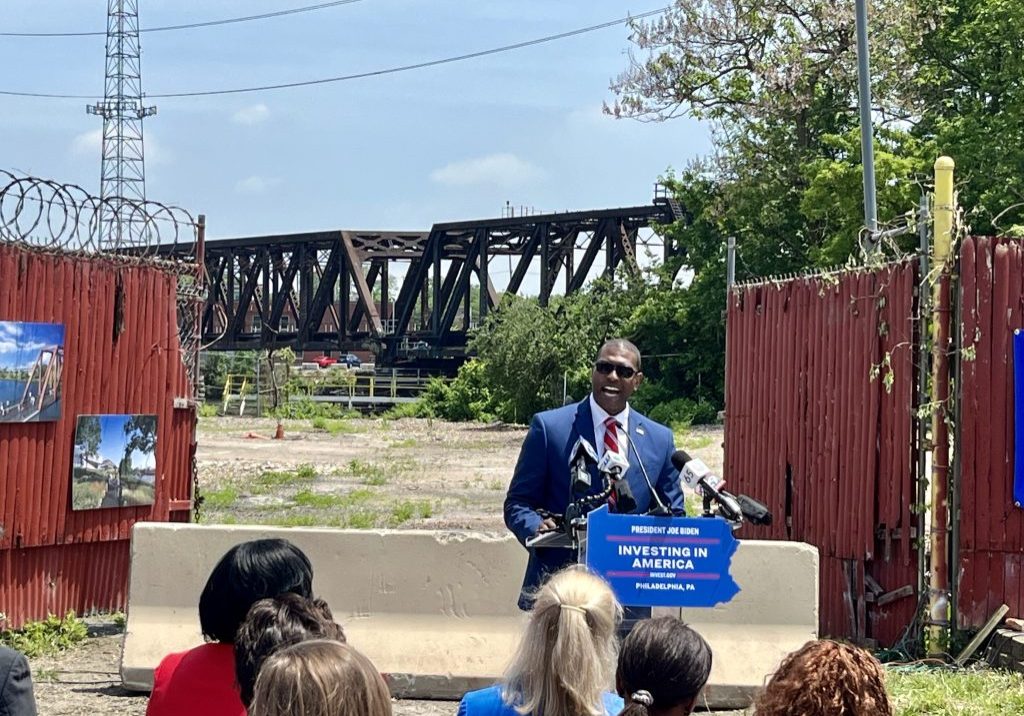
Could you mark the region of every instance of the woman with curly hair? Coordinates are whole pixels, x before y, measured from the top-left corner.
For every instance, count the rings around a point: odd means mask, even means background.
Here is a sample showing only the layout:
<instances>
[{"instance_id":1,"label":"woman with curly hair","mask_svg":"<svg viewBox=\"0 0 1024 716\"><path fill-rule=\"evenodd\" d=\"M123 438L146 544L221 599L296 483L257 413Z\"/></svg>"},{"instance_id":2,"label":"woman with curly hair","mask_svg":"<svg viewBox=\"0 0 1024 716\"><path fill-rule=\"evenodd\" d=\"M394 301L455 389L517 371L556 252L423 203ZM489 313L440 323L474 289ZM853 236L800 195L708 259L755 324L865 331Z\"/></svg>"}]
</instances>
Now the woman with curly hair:
<instances>
[{"instance_id":1,"label":"woman with curly hair","mask_svg":"<svg viewBox=\"0 0 1024 716\"><path fill-rule=\"evenodd\" d=\"M883 667L875 657L863 649L827 640L813 641L786 657L756 702L756 716L892 716L892 707L885 688Z\"/></svg>"},{"instance_id":2,"label":"woman with curly hair","mask_svg":"<svg viewBox=\"0 0 1024 716\"><path fill-rule=\"evenodd\" d=\"M551 576L537 592L523 637L502 683L466 694L459 705L458 716L615 716L622 708L623 700L608 690L613 684L617 650L616 629L622 618L622 609L608 584L599 577L579 566L571 566Z\"/></svg>"}]
</instances>

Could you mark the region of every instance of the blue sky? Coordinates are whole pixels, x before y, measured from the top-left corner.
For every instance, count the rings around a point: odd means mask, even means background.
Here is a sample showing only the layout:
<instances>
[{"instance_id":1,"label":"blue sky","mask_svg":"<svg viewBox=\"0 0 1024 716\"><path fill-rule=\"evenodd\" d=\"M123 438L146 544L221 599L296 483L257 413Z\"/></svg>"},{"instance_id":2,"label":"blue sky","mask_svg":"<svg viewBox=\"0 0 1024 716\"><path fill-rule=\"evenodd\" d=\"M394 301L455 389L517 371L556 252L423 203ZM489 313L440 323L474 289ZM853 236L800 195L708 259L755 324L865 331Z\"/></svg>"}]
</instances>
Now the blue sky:
<instances>
[{"instance_id":1,"label":"blue sky","mask_svg":"<svg viewBox=\"0 0 1024 716\"><path fill-rule=\"evenodd\" d=\"M148 197L207 214L210 238L337 228L422 230L439 221L499 216L506 201L540 210L588 209L648 203L658 175L710 150L709 131L689 118L653 124L602 116L601 103L612 98L608 82L627 66L628 29L615 27L547 44L439 67L327 85L254 94L154 100L159 114L145 122ZM353 4L275 19L195 30L142 34L143 88L150 93L200 90L310 79L410 64L536 38L659 8L659 2L596 0L557 3L550 0L364 0ZM85 113L87 101L0 97L0 167L77 183L98 194L100 118ZM1 90L103 94L103 37L61 39L0 38ZM0 6L0 26L6 31L76 31L105 28L105 0L5 0ZM313 0L139 0L142 27L219 19L314 4Z\"/></svg>"},{"instance_id":2,"label":"blue sky","mask_svg":"<svg viewBox=\"0 0 1024 716\"><path fill-rule=\"evenodd\" d=\"M5 368L23 369L31 367L37 358L40 348L64 345L64 326L60 324L13 322L9 321L0 321L0 367Z\"/></svg>"},{"instance_id":3,"label":"blue sky","mask_svg":"<svg viewBox=\"0 0 1024 716\"><path fill-rule=\"evenodd\" d=\"M133 416L127 415L100 415L101 442L98 452L101 458L108 459L117 466L124 454L125 442L124 425ZM147 454L136 450L132 455L132 466L137 469L155 466L155 452Z\"/></svg>"}]
</instances>

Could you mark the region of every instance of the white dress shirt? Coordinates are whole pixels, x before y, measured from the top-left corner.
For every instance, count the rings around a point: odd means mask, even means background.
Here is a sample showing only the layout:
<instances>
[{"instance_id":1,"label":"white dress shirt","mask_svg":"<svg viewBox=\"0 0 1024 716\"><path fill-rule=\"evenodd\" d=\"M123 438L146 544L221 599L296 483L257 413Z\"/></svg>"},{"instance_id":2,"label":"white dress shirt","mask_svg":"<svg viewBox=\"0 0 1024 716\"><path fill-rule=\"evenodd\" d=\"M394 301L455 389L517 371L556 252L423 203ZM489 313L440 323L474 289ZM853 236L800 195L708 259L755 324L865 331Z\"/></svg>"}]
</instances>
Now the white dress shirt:
<instances>
[{"instance_id":1,"label":"white dress shirt","mask_svg":"<svg viewBox=\"0 0 1024 716\"><path fill-rule=\"evenodd\" d=\"M592 392L589 398L594 424L595 448L599 459L603 456L605 449L604 439L606 431L605 421L608 417L614 417L618 424L617 433L620 454L626 457L628 446L627 442L629 413L630 409L628 403L623 411L614 416L610 416L596 401Z\"/></svg>"}]
</instances>

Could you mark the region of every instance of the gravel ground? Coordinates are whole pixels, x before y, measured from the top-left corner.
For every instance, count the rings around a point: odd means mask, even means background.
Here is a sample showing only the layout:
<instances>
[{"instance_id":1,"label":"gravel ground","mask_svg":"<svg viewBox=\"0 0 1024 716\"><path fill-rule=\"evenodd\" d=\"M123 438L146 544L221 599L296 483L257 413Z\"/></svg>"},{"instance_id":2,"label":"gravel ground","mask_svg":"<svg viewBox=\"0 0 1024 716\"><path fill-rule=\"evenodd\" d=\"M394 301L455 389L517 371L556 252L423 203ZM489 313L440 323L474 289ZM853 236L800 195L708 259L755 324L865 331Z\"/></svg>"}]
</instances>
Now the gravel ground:
<instances>
[{"instance_id":1,"label":"gravel ground","mask_svg":"<svg viewBox=\"0 0 1024 716\"><path fill-rule=\"evenodd\" d=\"M203 522L272 522L283 519L292 523L336 516L347 509L377 524L425 529L463 528L502 533L501 504L526 428L519 426L444 423L440 421L355 419L330 423L316 430L310 421L286 421L284 442L270 440L276 421L224 418L200 420L198 459L201 492L221 496L219 505L205 507ZM40 716L143 716L148 696L123 690L120 685L121 630L111 617L89 618L90 636L84 643L57 656L31 659ZM698 428L677 437L677 443L719 472L722 464L722 428ZM455 714L457 704L444 701L395 701L394 716L441 716ZM310 498L296 499L301 491L327 496L328 506L320 510ZM396 515L394 505L403 501L430 507ZM313 466L309 478L298 476L301 465ZM328 501L338 496L351 498L341 507ZM260 480L267 472L284 477ZM740 716L741 712L720 712L720 716Z\"/></svg>"}]
</instances>

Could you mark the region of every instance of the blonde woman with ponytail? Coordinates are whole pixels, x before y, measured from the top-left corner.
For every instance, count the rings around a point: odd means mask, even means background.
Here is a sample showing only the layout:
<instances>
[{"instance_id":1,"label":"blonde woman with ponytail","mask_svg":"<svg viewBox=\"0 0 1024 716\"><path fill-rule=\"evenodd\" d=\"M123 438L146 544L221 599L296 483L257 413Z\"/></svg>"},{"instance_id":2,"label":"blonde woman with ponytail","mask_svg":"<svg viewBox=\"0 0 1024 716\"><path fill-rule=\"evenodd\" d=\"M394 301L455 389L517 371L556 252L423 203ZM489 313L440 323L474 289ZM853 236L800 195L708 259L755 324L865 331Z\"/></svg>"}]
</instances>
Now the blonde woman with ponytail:
<instances>
[{"instance_id":1,"label":"blonde woman with ponytail","mask_svg":"<svg viewBox=\"0 0 1024 716\"><path fill-rule=\"evenodd\" d=\"M466 694L460 702L458 716L615 716L623 707L622 699L607 690L613 686L617 651L616 630L622 616L622 610L610 588L602 579L579 566L572 566L553 575L537 592L524 635L502 682L494 686Z\"/></svg>"}]
</instances>

